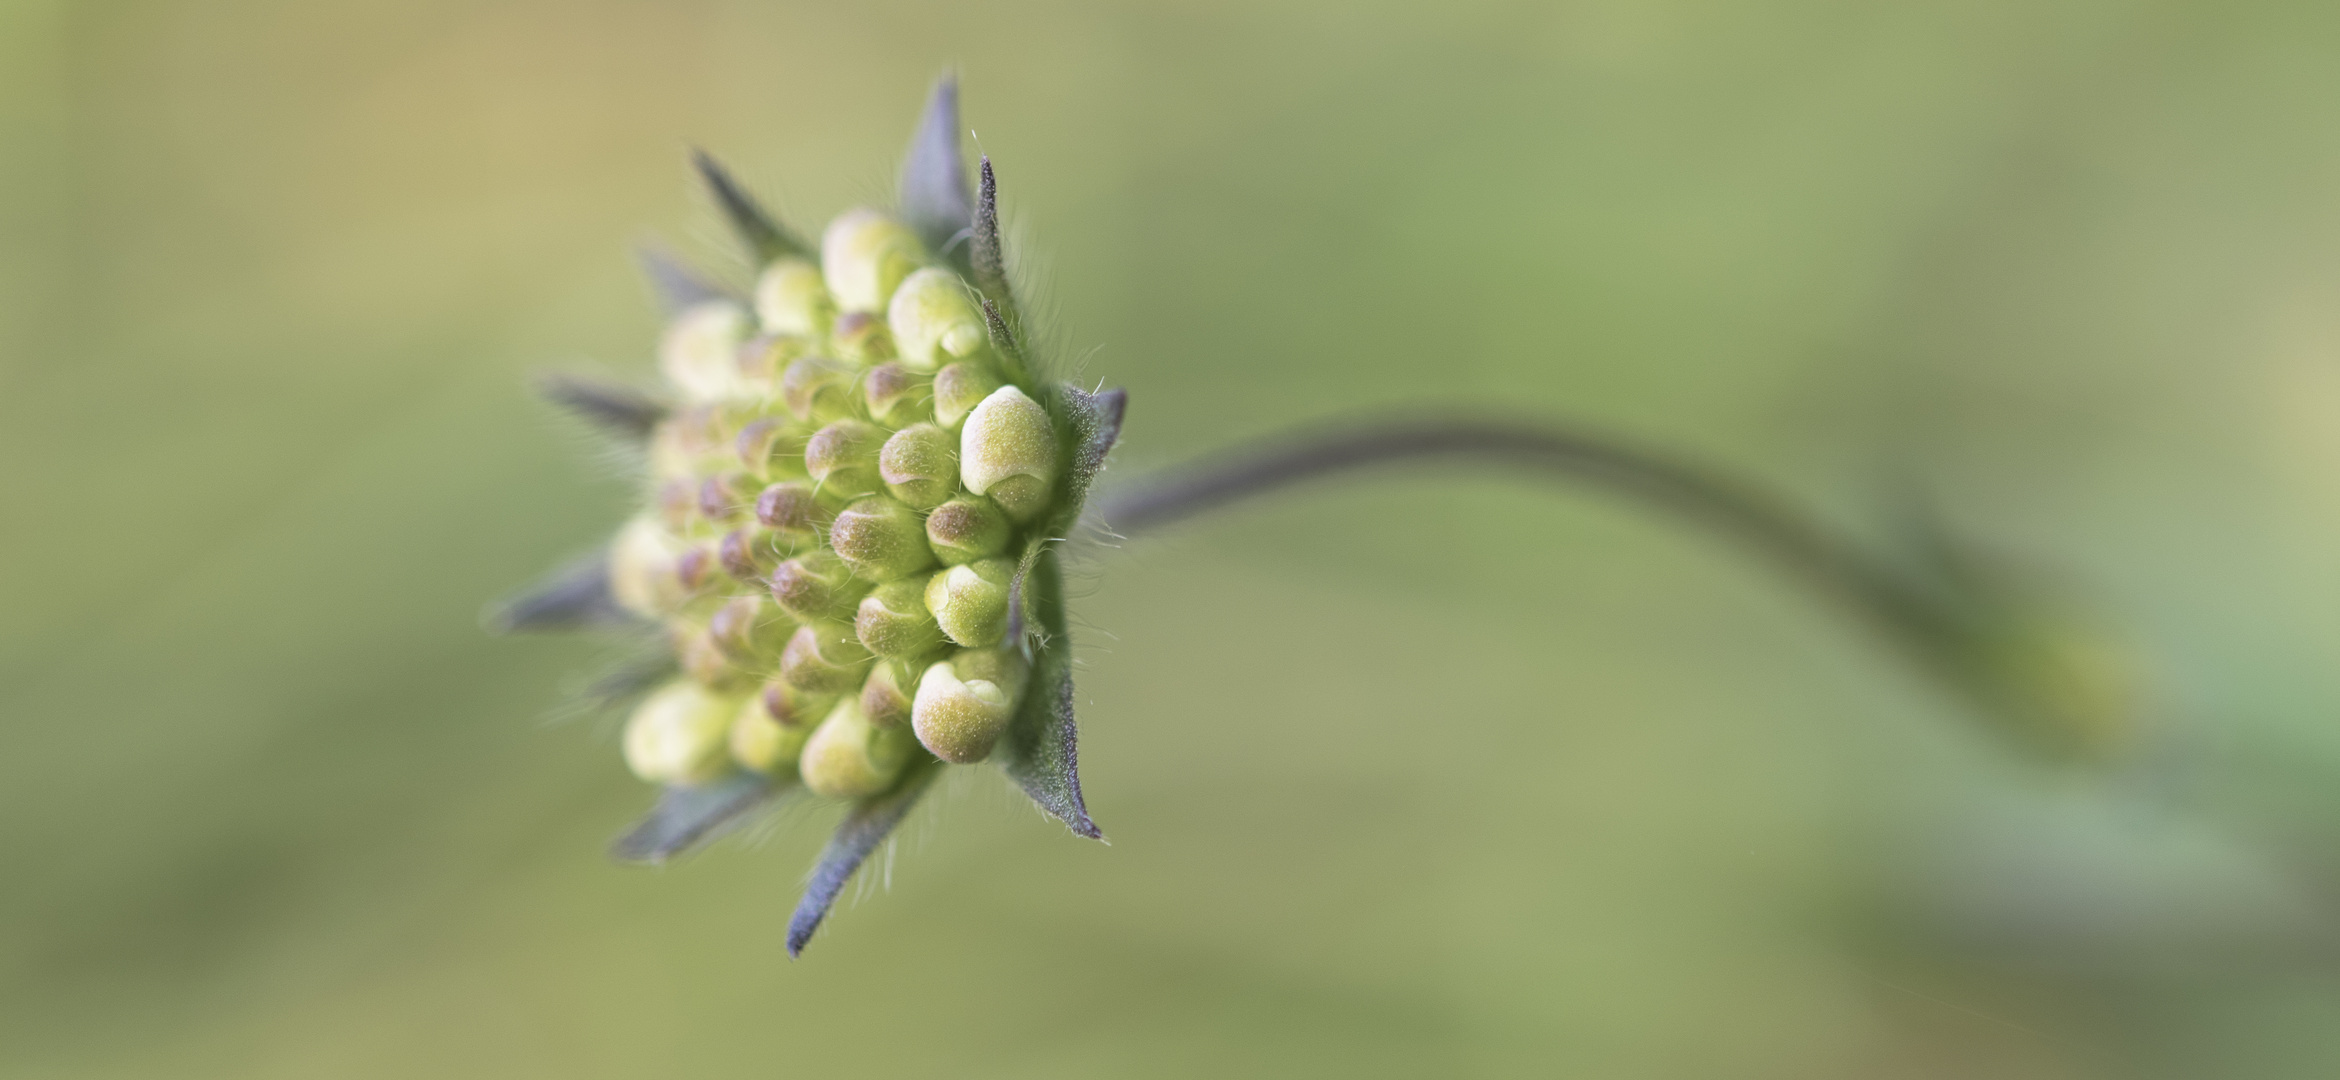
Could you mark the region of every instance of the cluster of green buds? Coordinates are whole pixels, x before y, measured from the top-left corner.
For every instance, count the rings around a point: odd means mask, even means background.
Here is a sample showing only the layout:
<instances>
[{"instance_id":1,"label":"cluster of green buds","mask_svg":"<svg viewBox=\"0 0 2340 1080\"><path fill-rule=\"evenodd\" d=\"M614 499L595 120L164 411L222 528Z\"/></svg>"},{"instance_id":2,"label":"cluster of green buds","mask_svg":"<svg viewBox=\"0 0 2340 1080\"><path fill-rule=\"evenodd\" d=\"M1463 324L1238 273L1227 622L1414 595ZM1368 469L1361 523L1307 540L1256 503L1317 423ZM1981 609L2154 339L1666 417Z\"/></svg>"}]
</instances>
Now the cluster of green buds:
<instances>
[{"instance_id":1,"label":"cluster of green buds","mask_svg":"<svg viewBox=\"0 0 2340 1080\"><path fill-rule=\"evenodd\" d=\"M657 352L663 389L648 395L563 378L553 396L645 440L646 503L598 559L511 606L507 621L555 622L594 606L658 629L672 673L635 703L622 735L625 764L667 793L649 819L618 843L621 856L658 861L713 833L778 793L800 791L850 807L790 928L789 950L800 950L845 881L944 765L997 761L1038 802L1084 836L1100 835L1083 806L1075 766L1062 580L1052 543L1067 534L1118 430L1123 398L1039 379L1003 265L991 162L983 159L978 197L970 201L960 155L955 86L939 84L905 165L899 206L843 212L810 244L788 231L704 154L698 167L758 264L751 291L730 295L667 263L652 267L672 310Z\"/></svg>"}]
</instances>

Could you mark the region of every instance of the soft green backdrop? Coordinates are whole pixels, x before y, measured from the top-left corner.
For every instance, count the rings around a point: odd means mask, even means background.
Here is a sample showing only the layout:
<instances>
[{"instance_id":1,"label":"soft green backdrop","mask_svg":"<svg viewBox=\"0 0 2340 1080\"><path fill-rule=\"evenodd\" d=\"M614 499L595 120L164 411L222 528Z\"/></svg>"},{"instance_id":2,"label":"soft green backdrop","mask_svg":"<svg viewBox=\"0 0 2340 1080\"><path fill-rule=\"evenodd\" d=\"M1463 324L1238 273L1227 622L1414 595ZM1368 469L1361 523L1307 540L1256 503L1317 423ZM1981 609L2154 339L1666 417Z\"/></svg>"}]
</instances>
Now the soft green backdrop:
<instances>
[{"instance_id":1,"label":"soft green backdrop","mask_svg":"<svg viewBox=\"0 0 2340 1080\"><path fill-rule=\"evenodd\" d=\"M2340 1069L2340 375L2340 5L2302 2L996 4L5 2L0 33L0 1075L34 1077L882 1076L2329 1077ZM884 892L841 910L801 962L784 959L781 926L827 821L810 811L662 872L611 865L601 847L647 799L619 764L608 723L550 720L591 643L484 637L479 605L597 539L628 494L523 386L546 366L643 372L657 321L627 251L654 234L737 275L684 167L689 145L720 152L803 227L884 191L930 77L955 63L1066 359L1133 394L1121 475L1301 418L1412 401L1485 401L1579 417L1715 456L1859 524L1920 478L1966 529L2071 575L2151 658L2166 722L2145 762L2111 779L2044 776L1973 737L1961 706L1737 553L1614 505L1483 481L1391 476L1280 500L1082 561L1084 765L1110 848L1075 840L974 770L913 821Z\"/></svg>"}]
</instances>

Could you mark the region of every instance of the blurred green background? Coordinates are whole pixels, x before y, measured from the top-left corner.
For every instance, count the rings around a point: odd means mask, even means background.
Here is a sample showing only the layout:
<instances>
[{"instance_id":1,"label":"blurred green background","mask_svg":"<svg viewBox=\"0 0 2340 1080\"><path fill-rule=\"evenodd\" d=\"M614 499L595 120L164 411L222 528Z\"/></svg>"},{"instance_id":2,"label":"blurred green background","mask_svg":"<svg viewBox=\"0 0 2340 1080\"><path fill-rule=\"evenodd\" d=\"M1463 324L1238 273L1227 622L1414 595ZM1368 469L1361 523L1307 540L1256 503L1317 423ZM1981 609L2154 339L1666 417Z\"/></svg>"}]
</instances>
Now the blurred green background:
<instances>
[{"instance_id":1,"label":"blurred green background","mask_svg":"<svg viewBox=\"0 0 2340 1080\"><path fill-rule=\"evenodd\" d=\"M0 2L0 891L0 1073L11 1077L870 1076L2329 1077L2340 1067L2340 380L2340 6L2301 2L996 4L35 2ZM954 63L1066 359L1133 394L1120 475L1293 422L1395 403L1487 401L1584 419L1729 462L1876 534L1894 494L1922 481L1964 530L2068 574L2150 659L2161 726L2136 764L2107 777L2056 776L2008 759L1959 703L1739 553L1614 504L1477 479L1377 476L1255 506L1081 561L1083 761L1106 848L1036 816L990 771L966 770L911 823L883 894L843 908L799 963L781 951L784 920L828 820L813 810L660 872L611 865L602 847L648 799L619 763L609 723L553 719L592 642L486 638L479 607L606 532L629 492L524 386L549 366L645 374L657 316L628 250L654 234L742 279L685 168L692 144L723 155L802 228L884 192L930 78Z\"/></svg>"}]
</instances>

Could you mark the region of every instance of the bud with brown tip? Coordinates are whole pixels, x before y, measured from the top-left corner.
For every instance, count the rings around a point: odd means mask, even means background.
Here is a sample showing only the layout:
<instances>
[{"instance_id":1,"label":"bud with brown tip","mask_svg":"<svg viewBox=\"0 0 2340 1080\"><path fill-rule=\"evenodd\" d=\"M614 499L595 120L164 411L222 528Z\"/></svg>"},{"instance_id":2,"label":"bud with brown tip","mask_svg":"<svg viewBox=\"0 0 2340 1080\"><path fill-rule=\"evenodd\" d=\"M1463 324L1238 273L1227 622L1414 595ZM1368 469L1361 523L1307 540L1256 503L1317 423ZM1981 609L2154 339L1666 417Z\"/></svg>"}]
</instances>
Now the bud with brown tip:
<instances>
[{"instance_id":1,"label":"bud with brown tip","mask_svg":"<svg viewBox=\"0 0 2340 1080\"><path fill-rule=\"evenodd\" d=\"M878 455L889 434L885 430L867 421L848 419L830 423L813 434L806 445L805 460L808 474L817 482L822 493L838 497L850 497L869 494L883 490L878 468Z\"/></svg>"},{"instance_id":2,"label":"bud with brown tip","mask_svg":"<svg viewBox=\"0 0 2340 1080\"><path fill-rule=\"evenodd\" d=\"M836 516L829 533L831 548L851 566L856 575L873 582L889 581L934 566L935 557L927 542L922 521L916 512L895 499L879 495L857 500Z\"/></svg>"},{"instance_id":3,"label":"bud with brown tip","mask_svg":"<svg viewBox=\"0 0 2340 1080\"><path fill-rule=\"evenodd\" d=\"M770 595L781 608L801 621L852 618L860 599L868 590L868 584L855 576L850 566L834 553L826 550L814 550L783 562L774 570L770 583Z\"/></svg>"},{"instance_id":4,"label":"bud with brown tip","mask_svg":"<svg viewBox=\"0 0 2340 1080\"><path fill-rule=\"evenodd\" d=\"M855 407L857 368L843 361L822 355L808 355L790 362L781 375L780 394L783 404L797 419L813 423L825 423L851 416Z\"/></svg>"},{"instance_id":5,"label":"bud with brown tip","mask_svg":"<svg viewBox=\"0 0 2340 1080\"><path fill-rule=\"evenodd\" d=\"M799 758L799 770L806 787L815 794L834 799L860 799L880 794L890 787L908 761L914 740L902 729L875 727L862 712L857 696L842 698L806 743Z\"/></svg>"},{"instance_id":6,"label":"bud with brown tip","mask_svg":"<svg viewBox=\"0 0 2340 1080\"><path fill-rule=\"evenodd\" d=\"M896 431L882 447L879 458L880 475L890 494L915 510L929 510L949 499L958 489L957 439L935 424L919 423Z\"/></svg>"},{"instance_id":7,"label":"bud with brown tip","mask_svg":"<svg viewBox=\"0 0 2340 1080\"><path fill-rule=\"evenodd\" d=\"M820 621L805 623L796 630L783 650L780 661L780 675L789 685L807 693L832 694L847 693L859 688L875 659L859 641L850 623Z\"/></svg>"},{"instance_id":8,"label":"bud with brown tip","mask_svg":"<svg viewBox=\"0 0 2340 1080\"><path fill-rule=\"evenodd\" d=\"M957 565L994 556L1005 551L1013 535L1013 528L1002 511L987 497L962 495L943 503L928 514L925 525L929 545L943 565Z\"/></svg>"},{"instance_id":9,"label":"bud with brown tip","mask_svg":"<svg viewBox=\"0 0 2340 1080\"><path fill-rule=\"evenodd\" d=\"M890 361L871 368L862 378L863 399L872 419L887 426L900 427L916 422L924 416L931 393L929 380L897 361Z\"/></svg>"}]
</instances>

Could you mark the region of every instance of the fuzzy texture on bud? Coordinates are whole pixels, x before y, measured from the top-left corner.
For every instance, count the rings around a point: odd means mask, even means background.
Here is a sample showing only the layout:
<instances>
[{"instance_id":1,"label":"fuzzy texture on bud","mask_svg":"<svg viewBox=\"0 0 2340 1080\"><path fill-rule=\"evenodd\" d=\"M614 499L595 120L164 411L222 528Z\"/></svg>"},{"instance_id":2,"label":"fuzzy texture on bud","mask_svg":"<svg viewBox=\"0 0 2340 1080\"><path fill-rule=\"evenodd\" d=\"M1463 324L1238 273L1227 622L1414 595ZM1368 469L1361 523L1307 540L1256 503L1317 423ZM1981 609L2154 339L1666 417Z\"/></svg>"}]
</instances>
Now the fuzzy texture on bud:
<instances>
[{"instance_id":1,"label":"fuzzy texture on bud","mask_svg":"<svg viewBox=\"0 0 2340 1080\"><path fill-rule=\"evenodd\" d=\"M731 301L712 300L689 307L669 325L661 341L659 353L660 367L668 379L698 399L721 399L740 390L738 352L749 331L747 314Z\"/></svg>"},{"instance_id":2,"label":"fuzzy texture on bud","mask_svg":"<svg viewBox=\"0 0 2340 1080\"><path fill-rule=\"evenodd\" d=\"M657 783L686 786L704 782L722 774L728 768L728 731L741 706L739 698L713 692L695 682L684 680L670 683L649 695L636 708L626 726L622 744L628 767L641 778Z\"/></svg>"},{"instance_id":3,"label":"fuzzy texture on bud","mask_svg":"<svg viewBox=\"0 0 2340 1080\"><path fill-rule=\"evenodd\" d=\"M807 788L819 796L840 799L864 798L886 791L908 761L912 738L904 731L873 726L862 711L857 696L842 698L804 746L799 761L800 774Z\"/></svg>"},{"instance_id":4,"label":"fuzzy texture on bud","mask_svg":"<svg viewBox=\"0 0 2340 1080\"><path fill-rule=\"evenodd\" d=\"M770 263L759 276L754 295L756 313L765 332L779 335L810 336L818 334L834 316L820 269L811 262L796 258L781 258Z\"/></svg>"},{"instance_id":5,"label":"fuzzy texture on bud","mask_svg":"<svg viewBox=\"0 0 2340 1080\"><path fill-rule=\"evenodd\" d=\"M826 423L850 417L854 412L858 372L851 364L827 356L808 355L790 362L781 376L780 391L783 404L796 419L812 423Z\"/></svg>"},{"instance_id":6,"label":"fuzzy texture on bud","mask_svg":"<svg viewBox=\"0 0 2340 1080\"><path fill-rule=\"evenodd\" d=\"M921 744L938 757L954 763L973 763L988 757L1013 713L1014 691L992 679L980 677L954 660L937 663L928 668L921 678L913 703L913 728Z\"/></svg>"},{"instance_id":7,"label":"fuzzy texture on bud","mask_svg":"<svg viewBox=\"0 0 2340 1080\"><path fill-rule=\"evenodd\" d=\"M1038 516L1049 504L1059 469L1059 451L1053 424L1043 406L1012 384L993 392L969 414L962 431L960 456L962 480L969 491L990 496L1013 521L1026 522Z\"/></svg>"},{"instance_id":8,"label":"fuzzy texture on bud","mask_svg":"<svg viewBox=\"0 0 2340 1080\"><path fill-rule=\"evenodd\" d=\"M770 582L770 595L779 606L800 621L851 618L868 585L853 574L851 567L833 552L819 549L786 561L776 568Z\"/></svg>"},{"instance_id":9,"label":"fuzzy texture on bud","mask_svg":"<svg viewBox=\"0 0 2340 1080\"><path fill-rule=\"evenodd\" d=\"M793 767L802 748L814 729L811 722L785 723L773 716L759 695L748 699L733 720L728 737L728 747L733 761L744 768L767 775L783 772Z\"/></svg>"},{"instance_id":10,"label":"fuzzy texture on bud","mask_svg":"<svg viewBox=\"0 0 2340 1080\"><path fill-rule=\"evenodd\" d=\"M1007 559L990 559L953 567L932 577L925 590L924 601L944 634L953 642L965 648L984 648L998 643L1004 634L1008 615L1009 588L1016 565Z\"/></svg>"},{"instance_id":11,"label":"fuzzy texture on bud","mask_svg":"<svg viewBox=\"0 0 2340 1080\"><path fill-rule=\"evenodd\" d=\"M958 492L957 440L948 432L933 424L921 423L906 427L894 433L881 448L879 459L880 477L893 497L916 510L931 510Z\"/></svg>"},{"instance_id":12,"label":"fuzzy texture on bud","mask_svg":"<svg viewBox=\"0 0 2340 1080\"><path fill-rule=\"evenodd\" d=\"M975 361L961 361L946 366L937 373L933 387L933 406L937 423L946 429L957 430L964 420L979 404L1004 385L998 374L985 364Z\"/></svg>"},{"instance_id":13,"label":"fuzzy texture on bud","mask_svg":"<svg viewBox=\"0 0 2340 1080\"><path fill-rule=\"evenodd\" d=\"M843 694L857 689L873 663L873 656L859 641L850 623L819 621L801 625L788 640L779 660L780 677L789 685L804 693Z\"/></svg>"},{"instance_id":14,"label":"fuzzy texture on bud","mask_svg":"<svg viewBox=\"0 0 2340 1080\"><path fill-rule=\"evenodd\" d=\"M859 603L855 623L857 638L872 652L884 657L899 658L922 657L943 645L943 634L925 601L928 583L923 577L911 576L879 585Z\"/></svg>"},{"instance_id":15,"label":"fuzzy texture on bud","mask_svg":"<svg viewBox=\"0 0 2340 1080\"><path fill-rule=\"evenodd\" d=\"M822 267L827 287L839 308L847 312L883 312L896 287L919 267L925 258L924 245L903 225L873 210L857 209L836 218L822 235Z\"/></svg>"},{"instance_id":16,"label":"fuzzy texture on bud","mask_svg":"<svg viewBox=\"0 0 2340 1080\"><path fill-rule=\"evenodd\" d=\"M759 523L796 541L824 535L834 514L809 481L789 481L768 486L758 496L754 506L754 513Z\"/></svg>"},{"instance_id":17,"label":"fuzzy texture on bud","mask_svg":"<svg viewBox=\"0 0 2340 1080\"><path fill-rule=\"evenodd\" d=\"M874 493L883 488L878 469L878 455L890 433L867 421L848 419L829 424L813 434L806 446L805 459L808 474L817 482L821 493L835 497L850 497Z\"/></svg>"},{"instance_id":18,"label":"fuzzy texture on bud","mask_svg":"<svg viewBox=\"0 0 2340 1080\"><path fill-rule=\"evenodd\" d=\"M890 660L876 664L861 690L860 701L863 713L873 725L880 727L905 727L912 719L913 701L909 692L905 690L899 674L900 665ZM913 675L919 669L912 667ZM911 685L917 685L913 678Z\"/></svg>"},{"instance_id":19,"label":"fuzzy texture on bud","mask_svg":"<svg viewBox=\"0 0 2340 1080\"><path fill-rule=\"evenodd\" d=\"M768 666L777 660L795 628L795 622L767 597L749 593L724 602L709 619L708 630L712 641L725 656L736 664L749 668Z\"/></svg>"},{"instance_id":20,"label":"fuzzy texture on bud","mask_svg":"<svg viewBox=\"0 0 2340 1080\"><path fill-rule=\"evenodd\" d=\"M863 377L863 396L870 418L881 424L898 427L914 423L925 411L931 392L929 380L897 361L888 361L871 368Z\"/></svg>"},{"instance_id":21,"label":"fuzzy texture on bud","mask_svg":"<svg viewBox=\"0 0 2340 1080\"><path fill-rule=\"evenodd\" d=\"M932 567L936 559L925 538L923 523L916 511L887 496L874 496L854 502L838 515L830 530L831 549L851 566L855 574L871 582L888 581Z\"/></svg>"},{"instance_id":22,"label":"fuzzy texture on bud","mask_svg":"<svg viewBox=\"0 0 2340 1080\"><path fill-rule=\"evenodd\" d=\"M969 355L986 345L988 334L984 319L965 286L954 272L932 266L909 275L891 297L887 320L901 361L916 370L932 371L951 360Z\"/></svg>"},{"instance_id":23,"label":"fuzzy texture on bud","mask_svg":"<svg viewBox=\"0 0 2340 1080\"><path fill-rule=\"evenodd\" d=\"M945 566L953 566L998 555L1005 551L1015 531L1005 515L990 499L980 496L960 496L937 507L927 515L925 527L930 547Z\"/></svg>"}]
</instances>

